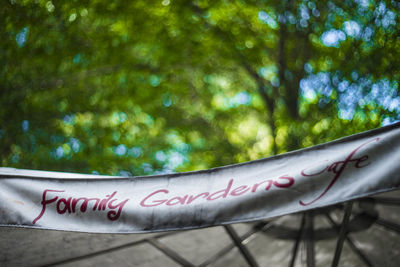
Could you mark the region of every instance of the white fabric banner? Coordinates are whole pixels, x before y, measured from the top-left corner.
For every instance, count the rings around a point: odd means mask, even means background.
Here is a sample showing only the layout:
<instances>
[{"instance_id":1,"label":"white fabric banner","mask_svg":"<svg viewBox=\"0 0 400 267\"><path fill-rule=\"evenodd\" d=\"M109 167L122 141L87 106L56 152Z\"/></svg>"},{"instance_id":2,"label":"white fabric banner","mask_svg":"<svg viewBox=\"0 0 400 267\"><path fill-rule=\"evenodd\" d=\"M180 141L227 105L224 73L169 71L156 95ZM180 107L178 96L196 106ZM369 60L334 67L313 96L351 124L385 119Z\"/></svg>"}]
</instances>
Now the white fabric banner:
<instances>
[{"instance_id":1,"label":"white fabric banner","mask_svg":"<svg viewBox=\"0 0 400 267\"><path fill-rule=\"evenodd\" d=\"M325 144L255 161L202 171L142 177L127 178L21 170L0 167L0 225L35 228L87 232L110 233L134 233L196 228L224 224L259 220L325 206L382 192L398 189L400 185L400 123L341 139Z\"/></svg>"}]
</instances>

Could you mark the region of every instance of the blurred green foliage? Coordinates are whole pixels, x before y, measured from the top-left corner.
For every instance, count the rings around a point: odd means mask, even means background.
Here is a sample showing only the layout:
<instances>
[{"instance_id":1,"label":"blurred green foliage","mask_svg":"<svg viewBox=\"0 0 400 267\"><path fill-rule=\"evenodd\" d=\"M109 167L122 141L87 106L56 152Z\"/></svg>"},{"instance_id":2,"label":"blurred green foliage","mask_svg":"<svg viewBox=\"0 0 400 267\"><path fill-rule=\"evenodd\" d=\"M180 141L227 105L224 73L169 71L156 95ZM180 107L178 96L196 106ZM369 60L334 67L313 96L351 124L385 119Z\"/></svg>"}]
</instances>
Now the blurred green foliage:
<instances>
[{"instance_id":1,"label":"blurred green foliage","mask_svg":"<svg viewBox=\"0 0 400 267\"><path fill-rule=\"evenodd\" d=\"M125 175L138 175L202 169L252 160L320 143L387 124L400 119L399 79L400 75L400 1L348 0L314 1L277 0L261 1L152 0L132 1L79 1L15 0L2 2L0 9L0 165L22 168Z\"/></svg>"}]
</instances>

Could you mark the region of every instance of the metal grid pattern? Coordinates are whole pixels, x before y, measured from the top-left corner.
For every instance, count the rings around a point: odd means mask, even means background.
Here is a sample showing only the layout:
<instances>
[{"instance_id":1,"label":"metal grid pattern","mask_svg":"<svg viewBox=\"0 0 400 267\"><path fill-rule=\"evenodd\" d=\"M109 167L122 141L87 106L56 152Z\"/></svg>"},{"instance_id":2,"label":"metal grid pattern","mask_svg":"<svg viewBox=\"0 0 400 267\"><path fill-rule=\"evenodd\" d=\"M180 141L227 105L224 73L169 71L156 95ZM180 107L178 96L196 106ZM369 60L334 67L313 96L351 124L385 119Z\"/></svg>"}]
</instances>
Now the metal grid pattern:
<instances>
[{"instance_id":1,"label":"metal grid pattern","mask_svg":"<svg viewBox=\"0 0 400 267\"><path fill-rule=\"evenodd\" d=\"M187 256L173 249L164 239L185 231L162 233L143 239L117 246L70 258L49 264L44 266L56 266L74 264L102 255L115 252L145 244L149 245L157 250L174 262L179 266L198 266L202 267L215 265L222 257L235 250L248 266L268 265L268 263L256 257L247 246L257 237L268 236L278 240L284 240L292 242L287 264L283 262L281 266L304 266L311 267L316 266L316 254L317 242L323 240L336 240L335 248L331 252L331 266L340 266L340 262L344 245L348 246L351 252L366 266L378 266L357 243L352 236L353 233L363 233L374 225L383 228L384 230L400 234L400 224L380 217L376 207L384 208L385 206L400 207L400 198L394 197L375 197L362 199L335 206L306 212L300 214L284 216L295 216L291 222L297 222L298 227L290 227L280 223L281 218L249 224L249 230L240 234L232 225L218 226L224 229L225 235L232 241L209 254L207 258L197 263L189 260ZM328 221L329 227L315 227L316 218Z\"/></svg>"}]
</instances>

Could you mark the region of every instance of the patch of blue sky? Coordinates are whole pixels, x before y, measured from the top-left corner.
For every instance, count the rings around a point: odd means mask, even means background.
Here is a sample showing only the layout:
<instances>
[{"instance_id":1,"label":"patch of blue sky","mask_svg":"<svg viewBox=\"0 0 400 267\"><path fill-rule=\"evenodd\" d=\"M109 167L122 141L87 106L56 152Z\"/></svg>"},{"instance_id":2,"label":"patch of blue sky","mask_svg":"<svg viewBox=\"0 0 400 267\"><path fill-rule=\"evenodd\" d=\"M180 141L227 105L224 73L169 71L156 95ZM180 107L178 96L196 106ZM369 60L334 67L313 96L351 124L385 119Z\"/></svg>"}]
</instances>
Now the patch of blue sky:
<instances>
[{"instance_id":1,"label":"patch of blue sky","mask_svg":"<svg viewBox=\"0 0 400 267\"><path fill-rule=\"evenodd\" d=\"M153 173L153 166L151 164L147 163L143 163L141 166L142 169L144 173L149 174Z\"/></svg>"},{"instance_id":2,"label":"patch of blue sky","mask_svg":"<svg viewBox=\"0 0 400 267\"><path fill-rule=\"evenodd\" d=\"M399 86L397 82L390 82L389 80L385 79L380 80L373 83L368 78L361 78L353 83L347 80L343 80L338 83L337 88L340 93L339 95L338 102L339 116L343 119L351 120L358 105L362 107L370 104L377 105L387 110L396 114L400 114L400 97L397 93Z\"/></svg>"},{"instance_id":3,"label":"patch of blue sky","mask_svg":"<svg viewBox=\"0 0 400 267\"><path fill-rule=\"evenodd\" d=\"M114 148L114 153L119 156L122 156L126 154L127 152L127 147L123 144L122 144L118 145L118 146Z\"/></svg>"},{"instance_id":4,"label":"patch of blue sky","mask_svg":"<svg viewBox=\"0 0 400 267\"><path fill-rule=\"evenodd\" d=\"M278 87L280 83L280 81L278 77L278 70L276 66L274 65L269 65L271 66L266 66L262 67L258 70L259 74L265 78L266 79L270 81L273 86Z\"/></svg>"},{"instance_id":5,"label":"patch of blue sky","mask_svg":"<svg viewBox=\"0 0 400 267\"><path fill-rule=\"evenodd\" d=\"M58 159L63 157L64 155L64 148L63 150L62 146L58 146L56 150L55 151L55 157Z\"/></svg>"},{"instance_id":6,"label":"patch of blue sky","mask_svg":"<svg viewBox=\"0 0 400 267\"><path fill-rule=\"evenodd\" d=\"M346 40L346 35L343 31L335 29L330 29L332 30L327 31L322 34L320 38L322 42L325 46L338 48L339 47L341 42L345 40Z\"/></svg>"},{"instance_id":7,"label":"patch of blue sky","mask_svg":"<svg viewBox=\"0 0 400 267\"><path fill-rule=\"evenodd\" d=\"M167 164L166 164L164 165L163 165L162 169L155 170L154 173L155 175L168 174L175 173L175 171L169 168Z\"/></svg>"},{"instance_id":8,"label":"patch of blue sky","mask_svg":"<svg viewBox=\"0 0 400 267\"><path fill-rule=\"evenodd\" d=\"M307 27L308 25L308 21L310 18L310 14L309 10L305 4L301 4L300 7L299 12L300 18L301 18L299 22L301 27Z\"/></svg>"},{"instance_id":9,"label":"patch of blue sky","mask_svg":"<svg viewBox=\"0 0 400 267\"><path fill-rule=\"evenodd\" d=\"M353 71L351 74L351 77L353 81L356 81L359 77L359 75L357 71Z\"/></svg>"},{"instance_id":10,"label":"patch of blue sky","mask_svg":"<svg viewBox=\"0 0 400 267\"><path fill-rule=\"evenodd\" d=\"M246 92L244 91L240 91L242 92L238 92L234 97L230 99L230 103L232 106L245 105L250 105L252 100L251 96Z\"/></svg>"},{"instance_id":11,"label":"patch of blue sky","mask_svg":"<svg viewBox=\"0 0 400 267\"><path fill-rule=\"evenodd\" d=\"M22 125L22 129L25 133L26 132L29 130L29 121L27 120L25 120L23 121L21 127Z\"/></svg>"},{"instance_id":12,"label":"patch of blue sky","mask_svg":"<svg viewBox=\"0 0 400 267\"><path fill-rule=\"evenodd\" d=\"M332 92L332 88L330 80L330 74L326 72L319 72L321 73L313 74L309 75L308 77L304 78L300 81L300 87L302 96L307 99L312 100L318 95L316 94L321 94L328 97L330 96Z\"/></svg>"},{"instance_id":13,"label":"patch of blue sky","mask_svg":"<svg viewBox=\"0 0 400 267\"><path fill-rule=\"evenodd\" d=\"M236 93L233 97L229 97L221 94L217 96L216 96L218 108L225 110L226 110L237 107L243 105L247 106L251 104L252 102L252 98L250 94L245 91L243 91Z\"/></svg>"},{"instance_id":14,"label":"patch of blue sky","mask_svg":"<svg viewBox=\"0 0 400 267\"><path fill-rule=\"evenodd\" d=\"M314 2L310 1L307 4L308 7L311 11L313 16L318 17L319 17L320 13L318 9L316 8L316 4Z\"/></svg>"},{"instance_id":15,"label":"patch of blue sky","mask_svg":"<svg viewBox=\"0 0 400 267\"><path fill-rule=\"evenodd\" d=\"M330 74L327 72L321 72L316 75L317 77L317 78L325 88L330 84ZM330 95L331 89L330 87L329 89L329 94L327 95Z\"/></svg>"},{"instance_id":16,"label":"patch of blue sky","mask_svg":"<svg viewBox=\"0 0 400 267\"><path fill-rule=\"evenodd\" d=\"M389 104L388 110L391 111L395 111L400 112L400 97L399 97L392 99Z\"/></svg>"},{"instance_id":17,"label":"patch of blue sky","mask_svg":"<svg viewBox=\"0 0 400 267\"><path fill-rule=\"evenodd\" d=\"M383 79L378 81L373 84L369 93L365 97L367 102L374 102L386 109L390 111L396 111L400 113L400 98L397 93L399 86L397 82L391 82L387 79Z\"/></svg>"},{"instance_id":18,"label":"patch of blue sky","mask_svg":"<svg viewBox=\"0 0 400 267\"><path fill-rule=\"evenodd\" d=\"M268 25L269 27L273 29L277 29L278 25L274 17L276 17L268 14L264 11L260 11L258 14L258 18L264 23Z\"/></svg>"},{"instance_id":19,"label":"patch of blue sky","mask_svg":"<svg viewBox=\"0 0 400 267\"><path fill-rule=\"evenodd\" d=\"M339 117L346 120L351 120L353 117L360 100L363 98L362 88L356 84L346 84L345 82L345 85L341 94L339 94L338 105L339 113Z\"/></svg>"},{"instance_id":20,"label":"patch of blue sky","mask_svg":"<svg viewBox=\"0 0 400 267\"><path fill-rule=\"evenodd\" d=\"M350 81L344 80L342 81L338 84L338 88L337 86L339 92L341 93L347 90L349 86L350 83L348 82Z\"/></svg>"},{"instance_id":21,"label":"patch of blue sky","mask_svg":"<svg viewBox=\"0 0 400 267\"><path fill-rule=\"evenodd\" d=\"M167 158L167 156L164 151L157 151L155 155L156 160L161 161L159 162L164 162Z\"/></svg>"},{"instance_id":22,"label":"patch of blue sky","mask_svg":"<svg viewBox=\"0 0 400 267\"><path fill-rule=\"evenodd\" d=\"M277 68L275 65L268 65L270 66L265 66L260 68L259 70L259 74L264 77L264 78L269 80L276 76L277 76L278 69Z\"/></svg>"},{"instance_id":23,"label":"patch of blue sky","mask_svg":"<svg viewBox=\"0 0 400 267\"><path fill-rule=\"evenodd\" d=\"M344 120L351 120L354 116L355 112L355 108L352 106L347 106L343 108L339 108L339 113L338 111L339 118L343 119Z\"/></svg>"},{"instance_id":24,"label":"patch of blue sky","mask_svg":"<svg viewBox=\"0 0 400 267\"><path fill-rule=\"evenodd\" d=\"M81 142L76 138L70 138L70 144L72 149L75 153L79 152L80 146L81 146Z\"/></svg>"},{"instance_id":25,"label":"patch of blue sky","mask_svg":"<svg viewBox=\"0 0 400 267\"><path fill-rule=\"evenodd\" d=\"M355 38L359 38L361 34L361 28L359 24L355 21L347 21L343 23L343 27L344 31L347 35Z\"/></svg>"},{"instance_id":26,"label":"patch of blue sky","mask_svg":"<svg viewBox=\"0 0 400 267\"><path fill-rule=\"evenodd\" d=\"M387 28L392 25L396 25L396 13L395 13L392 11L387 9L385 2L381 1L377 6L374 12L375 17L375 24L378 26L382 26L383 28Z\"/></svg>"},{"instance_id":27,"label":"patch of blue sky","mask_svg":"<svg viewBox=\"0 0 400 267\"><path fill-rule=\"evenodd\" d=\"M309 9L308 9L306 5L302 4L300 6L300 14L301 18L306 20L310 19Z\"/></svg>"},{"instance_id":28,"label":"patch of blue sky","mask_svg":"<svg viewBox=\"0 0 400 267\"><path fill-rule=\"evenodd\" d=\"M370 4L370 0L355 0L355 1L357 4L358 8L363 9L368 9L368 8Z\"/></svg>"},{"instance_id":29,"label":"patch of blue sky","mask_svg":"<svg viewBox=\"0 0 400 267\"><path fill-rule=\"evenodd\" d=\"M16 36L16 41L19 47L23 47L25 44L27 39L28 33L28 27L24 27Z\"/></svg>"},{"instance_id":30,"label":"patch of blue sky","mask_svg":"<svg viewBox=\"0 0 400 267\"><path fill-rule=\"evenodd\" d=\"M274 87L278 87L280 85L280 81L278 77L274 77L271 79L271 83Z\"/></svg>"},{"instance_id":31,"label":"patch of blue sky","mask_svg":"<svg viewBox=\"0 0 400 267\"><path fill-rule=\"evenodd\" d=\"M371 27L367 26L369 27L365 27L362 33L362 39L365 41L370 41L373 34L374 34L374 30Z\"/></svg>"},{"instance_id":32,"label":"patch of blue sky","mask_svg":"<svg viewBox=\"0 0 400 267\"><path fill-rule=\"evenodd\" d=\"M184 163L188 161L187 156L186 158L186 153L179 151L173 150L171 150L166 152L162 151L158 151L155 155L156 160L160 162L164 162L162 169L156 170L155 173L158 174L172 173L175 172L175 169L180 166Z\"/></svg>"},{"instance_id":33,"label":"patch of blue sky","mask_svg":"<svg viewBox=\"0 0 400 267\"><path fill-rule=\"evenodd\" d=\"M392 25L396 25L396 13L395 13L391 11L387 11L385 15L385 16L382 17L381 24L384 28L386 28Z\"/></svg>"},{"instance_id":34,"label":"patch of blue sky","mask_svg":"<svg viewBox=\"0 0 400 267\"><path fill-rule=\"evenodd\" d=\"M184 163L186 159L184 155L179 152L175 151L171 153L168 158L168 162L166 165L167 168L173 170L180 166Z\"/></svg>"},{"instance_id":35,"label":"patch of blue sky","mask_svg":"<svg viewBox=\"0 0 400 267\"><path fill-rule=\"evenodd\" d=\"M400 120L400 119L390 118L392 117L386 117L382 122L382 126L384 126L392 124L396 122L399 122Z\"/></svg>"}]
</instances>

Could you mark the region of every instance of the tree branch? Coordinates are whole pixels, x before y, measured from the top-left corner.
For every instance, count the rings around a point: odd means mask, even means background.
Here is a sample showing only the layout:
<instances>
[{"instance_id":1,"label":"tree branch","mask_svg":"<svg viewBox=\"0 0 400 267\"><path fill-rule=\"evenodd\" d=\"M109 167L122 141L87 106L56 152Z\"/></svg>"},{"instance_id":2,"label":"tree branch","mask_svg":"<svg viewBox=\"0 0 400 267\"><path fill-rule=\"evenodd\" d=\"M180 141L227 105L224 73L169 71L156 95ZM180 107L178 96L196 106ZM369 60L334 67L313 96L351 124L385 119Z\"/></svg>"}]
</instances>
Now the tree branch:
<instances>
[{"instance_id":1,"label":"tree branch","mask_svg":"<svg viewBox=\"0 0 400 267\"><path fill-rule=\"evenodd\" d=\"M236 56L237 59L248 73L256 82L258 89L258 91L261 96L268 111L269 115L267 122L270 127L272 136L273 137L272 152L275 156L277 154L276 135L276 129L274 117L275 107L274 97L276 96L276 90L271 83L263 78L254 70L249 62L241 51L237 49L234 43L234 39L231 34L224 31L217 25L213 25L204 18L205 10L194 4L195 3L190 2L191 9L199 15L206 26L211 29L229 46ZM269 94L267 93L267 89L269 89Z\"/></svg>"}]
</instances>

